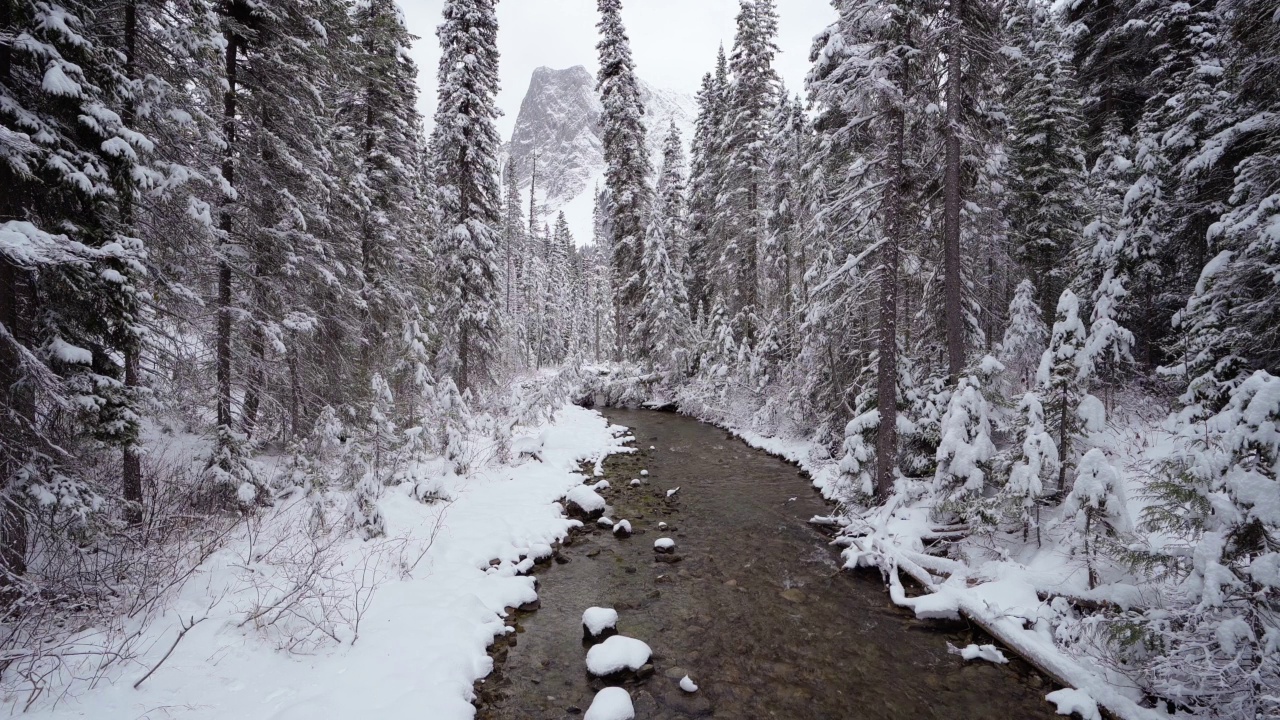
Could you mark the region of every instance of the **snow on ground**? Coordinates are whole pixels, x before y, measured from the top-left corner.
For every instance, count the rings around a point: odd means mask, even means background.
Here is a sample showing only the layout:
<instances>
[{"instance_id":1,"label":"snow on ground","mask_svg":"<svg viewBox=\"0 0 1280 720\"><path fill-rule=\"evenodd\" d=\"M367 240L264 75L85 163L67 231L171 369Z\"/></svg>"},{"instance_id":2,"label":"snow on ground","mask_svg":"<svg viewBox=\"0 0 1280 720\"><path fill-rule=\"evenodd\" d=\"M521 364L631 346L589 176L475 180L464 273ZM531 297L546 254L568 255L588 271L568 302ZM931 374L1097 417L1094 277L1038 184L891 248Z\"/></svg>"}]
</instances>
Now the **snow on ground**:
<instances>
[{"instance_id":1,"label":"snow on ground","mask_svg":"<svg viewBox=\"0 0 1280 720\"><path fill-rule=\"evenodd\" d=\"M577 507L586 513L603 512L606 507L606 500L587 485L580 485L573 488L565 495L565 499L568 503Z\"/></svg>"},{"instance_id":2,"label":"snow on ground","mask_svg":"<svg viewBox=\"0 0 1280 720\"><path fill-rule=\"evenodd\" d=\"M643 641L619 635L614 635L589 650L586 657L586 665L589 672L593 675L602 677L625 670L635 671L648 662L651 655L651 648Z\"/></svg>"},{"instance_id":3,"label":"snow on ground","mask_svg":"<svg viewBox=\"0 0 1280 720\"><path fill-rule=\"evenodd\" d=\"M615 628L619 617L617 611L611 608L591 607L584 611L582 618L582 623L592 636L597 636L606 630Z\"/></svg>"},{"instance_id":4,"label":"snow on ground","mask_svg":"<svg viewBox=\"0 0 1280 720\"><path fill-rule=\"evenodd\" d=\"M326 572L361 589L356 603L338 608L357 622L333 625L339 643L320 638L282 650L307 625L288 615L269 627L254 628L275 616L268 612L253 623L245 619L255 608L289 606L280 569L259 562L272 538L307 536L296 531L312 511L306 501L285 501L269 512L255 532L246 532L208 560L180 592L165 615L146 629L144 650L136 661L120 666L93 690L76 690L27 714L32 720L130 720L179 716L187 720L357 720L376 717L380 720L467 720L473 717L473 683L493 669L486 647L506 630L503 609L535 600L534 578L516 574L522 557L544 554L576 523L565 518L556 500L583 486L577 463L598 459L621 445L599 413L565 405L541 434L540 461L480 469L463 478L453 477L449 503L424 504L411 497L409 486L388 488L379 503L387 525L387 538L366 543L353 538L336 541ZM159 662L191 620L197 621L158 669L136 690L131 686Z\"/></svg>"},{"instance_id":5,"label":"snow on ground","mask_svg":"<svg viewBox=\"0 0 1280 720\"><path fill-rule=\"evenodd\" d=\"M630 695L625 689L617 687L608 687L599 691L584 716L585 720L631 720L635 719L635 713Z\"/></svg>"},{"instance_id":6,"label":"snow on ground","mask_svg":"<svg viewBox=\"0 0 1280 720\"><path fill-rule=\"evenodd\" d=\"M1101 720L1101 716L1096 702L1086 693L1080 690L1072 689L1062 689L1048 694L1045 698L1057 706L1057 713L1061 715L1070 715L1075 713L1085 720Z\"/></svg>"}]
</instances>

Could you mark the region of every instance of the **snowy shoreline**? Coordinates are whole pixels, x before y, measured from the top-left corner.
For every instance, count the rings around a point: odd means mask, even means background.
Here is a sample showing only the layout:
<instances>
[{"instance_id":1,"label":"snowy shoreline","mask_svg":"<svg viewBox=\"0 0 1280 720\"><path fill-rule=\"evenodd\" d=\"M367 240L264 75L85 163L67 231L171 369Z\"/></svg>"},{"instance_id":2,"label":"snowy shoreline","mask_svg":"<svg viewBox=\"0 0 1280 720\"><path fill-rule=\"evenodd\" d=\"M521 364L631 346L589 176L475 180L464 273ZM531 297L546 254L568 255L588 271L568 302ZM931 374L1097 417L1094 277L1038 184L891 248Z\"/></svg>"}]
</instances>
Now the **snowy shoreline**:
<instances>
[{"instance_id":1,"label":"snowy shoreline","mask_svg":"<svg viewBox=\"0 0 1280 720\"><path fill-rule=\"evenodd\" d=\"M622 449L622 440L600 414L568 404L556 411L554 420L530 430L524 444L536 446L538 460L520 459L509 465L490 464L463 477L444 473L442 492L450 501L425 504L411 496L411 485L389 487L378 503L387 524L387 538L380 543L347 537L334 541L334 567L356 568L372 577L365 591L357 634L338 632L339 643L324 643L308 655L283 651L274 627L261 629L245 623L246 611L270 585L248 581L280 573L245 544L287 537L304 519L306 503L286 503L266 515L259 535L234 539L202 565L159 620L143 630L147 649L134 661L119 667L95 689L66 684L66 694L56 704L42 703L26 715L39 720L128 720L178 707L183 718L237 718L269 720L322 717L432 718L436 720L468 720L474 716L474 683L492 672L491 645L511 630L505 623L509 609L536 601L535 579L525 573L576 525L565 513L560 500L585 479L579 467ZM182 627L204 616L138 690L132 684L158 663ZM367 561L376 548L394 547L401 552L377 567Z\"/></svg>"}]
</instances>

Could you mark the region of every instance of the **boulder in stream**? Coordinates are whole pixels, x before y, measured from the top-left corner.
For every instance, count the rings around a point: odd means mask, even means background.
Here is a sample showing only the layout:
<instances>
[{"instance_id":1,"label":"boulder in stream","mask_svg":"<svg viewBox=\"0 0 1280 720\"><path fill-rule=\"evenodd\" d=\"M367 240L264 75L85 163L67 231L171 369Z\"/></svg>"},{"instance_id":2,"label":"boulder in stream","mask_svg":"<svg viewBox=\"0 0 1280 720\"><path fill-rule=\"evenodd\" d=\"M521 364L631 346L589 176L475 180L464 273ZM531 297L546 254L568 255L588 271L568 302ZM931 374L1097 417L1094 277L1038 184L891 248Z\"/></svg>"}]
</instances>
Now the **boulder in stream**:
<instances>
[{"instance_id":1,"label":"boulder in stream","mask_svg":"<svg viewBox=\"0 0 1280 720\"><path fill-rule=\"evenodd\" d=\"M652 654L650 647L642 641L632 638L614 634L602 643L594 646L587 652L586 663L588 671L592 676L607 677L630 671L635 672L648 663Z\"/></svg>"},{"instance_id":2,"label":"boulder in stream","mask_svg":"<svg viewBox=\"0 0 1280 720\"><path fill-rule=\"evenodd\" d=\"M597 693L585 715L583 720L635 720L635 710L629 693L625 689L618 687L606 687Z\"/></svg>"},{"instance_id":3,"label":"boulder in stream","mask_svg":"<svg viewBox=\"0 0 1280 720\"><path fill-rule=\"evenodd\" d=\"M598 641L617 634L616 625L619 617L616 609L599 607L592 607L583 612L582 620L584 641Z\"/></svg>"}]
</instances>

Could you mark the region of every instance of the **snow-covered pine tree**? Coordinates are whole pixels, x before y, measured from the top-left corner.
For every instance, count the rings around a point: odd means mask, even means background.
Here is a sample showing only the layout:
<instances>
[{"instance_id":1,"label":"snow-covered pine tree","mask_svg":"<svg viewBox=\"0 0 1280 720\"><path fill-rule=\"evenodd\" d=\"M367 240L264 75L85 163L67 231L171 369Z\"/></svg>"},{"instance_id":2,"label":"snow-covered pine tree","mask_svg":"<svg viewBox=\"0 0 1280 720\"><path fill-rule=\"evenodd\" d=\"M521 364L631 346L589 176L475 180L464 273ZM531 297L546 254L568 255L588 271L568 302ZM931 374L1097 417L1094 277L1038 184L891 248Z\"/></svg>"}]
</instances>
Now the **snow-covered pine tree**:
<instances>
[{"instance_id":1,"label":"snow-covered pine tree","mask_svg":"<svg viewBox=\"0 0 1280 720\"><path fill-rule=\"evenodd\" d=\"M609 229L616 308L616 336L625 356L631 327L638 320L645 287L642 267L644 236L651 194L648 182L650 166L642 118L645 111L641 100L628 38L621 17L622 0L598 0L600 41L597 45L599 64L597 89L602 101L601 134L606 167L606 184L609 195ZM642 353L644 348L630 348Z\"/></svg>"},{"instance_id":2,"label":"snow-covered pine tree","mask_svg":"<svg viewBox=\"0 0 1280 720\"><path fill-rule=\"evenodd\" d=\"M805 188L802 179L808 151L807 125L803 102L797 97L790 101L783 100L775 111L769 147L769 177L771 185L768 218L768 231L762 257L765 295L772 317L776 318L778 341L783 361L793 359L798 352L799 328L807 295L804 282L805 234L802 225L807 214L803 197Z\"/></svg>"},{"instance_id":3,"label":"snow-covered pine tree","mask_svg":"<svg viewBox=\"0 0 1280 720\"><path fill-rule=\"evenodd\" d=\"M1040 508L1049 482L1057 478L1060 467L1058 447L1046 428L1045 411L1038 395L1030 391L1024 394L1018 406L1019 415L1015 425L1017 439L1010 451L1011 462L1007 481L1000 491L1000 502L1006 506L1006 512L1021 526L1024 541L1028 539L1031 528L1035 528L1037 545L1041 544Z\"/></svg>"},{"instance_id":4,"label":"snow-covered pine tree","mask_svg":"<svg viewBox=\"0 0 1280 720\"><path fill-rule=\"evenodd\" d=\"M857 202L857 211L869 220L864 246L852 249L843 269L846 273L858 265L856 253L875 252L878 317L875 331L877 407L882 415L877 429L875 494L886 498L893 485L899 445L897 434L899 275L900 253L913 236L914 217L907 215L919 186L914 158L920 136L915 132L931 102L926 100L923 61L929 55L926 10L914 0L902 0L889 6L862 0L842 0L835 4L840 19L816 38L811 56L814 62L808 81L811 98L825 110L816 121L821 151L836 166L831 170L841 182L830 201L838 204ZM879 204L869 198L878 193Z\"/></svg>"},{"instance_id":5,"label":"snow-covered pine tree","mask_svg":"<svg viewBox=\"0 0 1280 720\"><path fill-rule=\"evenodd\" d=\"M647 356L653 364L677 378L687 370L686 353L689 315L684 275L681 270L680 261L687 243L687 228L685 212L685 161L682 141L677 128L673 122L668 129L663 148L663 159L645 240L643 261L645 293L634 342L647 347Z\"/></svg>"},{"instance_id":6,"label":"snow-covered pine tree","mask_svg":"<svg viewBox=\"0 0 1280 720\"><path fill-rule=\"evenodd\" d=\"M1148 92L1144 82L1155 63L1142 32L1148 18L1138 8L1139 0L1075 0L1053 8L1062 15L1071 53L1071 59L1079 74L1090 145L1094 145L1108 119L1117 117L1125 128L1132 128L1136 122Z\"/></svg>"},{"instance_id":7,"label":"snow-covered pine tree","mask_svg":"<svg viewBox=\"0 0 1280 720\"><path fill-rule=\"evenodd\" d=\"M498 87L497 23L494 0L446 0L438 35L442 49L438 75L439 86L433 145L438 155L435 162L443 222L437 240L441 270L441 296L457 354L457 367L450 369L460 391L483 387L493 382L497 347L502 328L497 281L496 237L500 220L496 158L500 143L494 123L499 113L494 102Z\"/></svg>"},{"instance_id":8,"label":"snow-covered pine tree","mask_svg":"<svg viewBox=\"0 0 1280 720\"><path fill-rule=\"evenodd\" d=\"M715 289L712 277L713 267L722 250L719 233L722 224L718 217L716 208L724 177L724 144L726 107L729 86L727 58L722 45L718 52L715 74L705 74L697 96L698 110L691 146L691 160L689 184L689 242L687 280L691 317L695 320L709 311Z\"/></svg>"},{"instance_id":9,"label":"snow-covered pine tree","mask_svg":"<svg viewBox=\"0 0 1280 720\"><path fill-rule=\"evenodd\" d=\"M717 274L739 339L754 347L762 324L760 254L766 238L768 202L768 147L774 110L782 98L781 82L772 64L778 51L776 40L778 19L773 0L740 0L735 41L729 57L731 80L724 120L724 173L715 212L723 226L722 233L725 240L717 265Z\"/></svg>"},{"instance_id":10,"label":"snow-covered pine tree","mask_svg":"<svg viewBox=\"0 0 1280 720\"><path fill-rule=\"evenodd\" d=\"M1059 298L1056 316L1047 349L1043 353L1036 377L1036 391L1044 406L1047 426L1058 447L1059 469L1055 493L1061 496L1069 492L1068 482L1069 470L1073 463L1073 444L1081 429L1078 411L1085 395L1078 363L1087 339L1087 333L1079 315L1079 299L1069 290L1064 290Z\"/></svg>"},{"instance_id":11,"label":"snow-covered pine tree","mask_svg":"<svg viewBox=\"0 0 1280 720\"><path fill-rule=\"evenodd\" d=\"M1126 227L1121 215L1125 184L1131 164L1126 155L1128 143L1119 126L1119 118L1110 118L1104 131L1102 149L1089 174L1090 203L1094 217L1083 229L1081 284L1086 286L1092 300L1088 336L1079 363L1084 374L1098 378L1107 397L1122 363L1132 361L1133 333L1119 323L1129 293L1125 286L1131 265L1124 250Z\"/></svg>"},{"instance_id":12,"label":"snow-covered pine tree","mask_svg":"<svg viewBox=\"0 0 1280 720\"><path fill-rule=\"evenodd\" d=\"M1083 554L1087 570L1088 586L1091 590L1099 584L1098 559L1102 551L1099 547L1110 539L1131 529L1122 480L1119 472L1108 460L1102 449L1092 448L1080 459L1072 489L1065 499L1063 509L1066 517L1072 520L1074 527L1072 542L1075 549Z\"/></svg>"},{"instance_id":13,"label":"snow-covered pine tree","mask_svg":"<svg viewBox=\"0 0 1280 720\"><path fill-rule=\"evenodd\" d=\"M951 394L940 424L932 491L936 499L935 512L942 514L953 513L974 527L995 525L996 519L994 515L981 506L981 499L991 476L997 450L992 438L992 422L993 408L983 392L987 381L1003 369L995 359L988 356L977 370L961 378Z\"/></svg>"},{"instance_id":14,"label":"snow-covered pine tree","mask_svg":"<svg viewBox=\"0 0 1280 720\"><path fill-rule=\"evenodd\" d=\"M136 348L138 337L137 285L146 251L120 209L137 191L137 182L148 175L140 160L153 149L150 140L125 123L120 102L135 91L121 53L112 47L111 24L99 21L97 4L74 0L59 4L6 2L0 8L0 155L0 587L9 588L27 572L30 519L38 512L51 526L77 532L101 506L102 492L83 472L84 454L97 440L120 447L132 443L137 431L137 395L125 387L124 353Z\"/></svg>"},{"instance_id":15,"label":"snow-covered pine tree","mask_svg":"<svg viewBox=\"0 0 1280 720\"><path fill-rule=\"evenodd\" d=\"M1166 650L1144 664L1142 679L1156 693L1196 707L1207 707L1231 717L1267 716L1280 710L1280 704L1268 689L1280 682L1280 654L1276 650L1276 594L1280 587L1280 447L1275 429L1280 420L1280 380L1261 370L1238 382L1218 411L1198 417L1183 414L1181 445L1163 477L1147 486L1149 504L1141 515L1144 528L1168 538L1152 560L1168 567L1183 581L1177 624L1169 622L1164 608L1144 618L1145 627Z\"/></svg>"},{"instance_id":16,"label":"snow-covered pine tree","mask_svg":"<svg viewBox=\"0 0 1280 720\"><path fill-rule=\"evenodd\" d=\"M1009 397L1018 397L1034 386L1036 373L1049 339L1049 330L1042 318L1039 307L1036 302L1036 290L1031 280L1027 279L1019 282L1008 310L1009 322L999 348L998 359L1004 367Z\"/></svg>"},{"instance_id":17,"label":"snow-covered pine tree","mask_svg":"<svg viewBox=\"0 0 1280 720\"><path fill-rule=\"evenodd\" d=\"M961 225L970 220L962 210L967 202L972 208L975 194L965 158L974 156L980 146L989 149L991 127L998 127L984 111L986 96L993 96L989 68L998 34L998 13L988 0L950 0L944 4L946 72L943 91L946 111L942 131L944 136L943 213L942 239L943 243L944 309L948 372L951 382L959 381L973 343L967 336L977 326L966 318L965 301L969 284L966 278L962 240L966 235Z\"/></svg>"},{"instance_id":18,"label":"snow-covered pine tree","mask_svg":"<svg viewBox=\"0 0 1280 720\"><path fill-rule=\"evenodd\" d=\"M1083 126L1080 114L1080 100L1064 41L1046 3L1041 0L1020 0L1012 5L1011 17L1007 22L1021 56L1012 69L1011 96L1007 103L1014 123L1009 143L1011 194L1006 211L1010 222L1014 254L1029 276L1036 278L1037 302L1046 325L1052 323L1057 299L1071 278L1069 258L1077 243L1082 228L1085 158L1081 148Z\"/></svg>"}]
</instances>

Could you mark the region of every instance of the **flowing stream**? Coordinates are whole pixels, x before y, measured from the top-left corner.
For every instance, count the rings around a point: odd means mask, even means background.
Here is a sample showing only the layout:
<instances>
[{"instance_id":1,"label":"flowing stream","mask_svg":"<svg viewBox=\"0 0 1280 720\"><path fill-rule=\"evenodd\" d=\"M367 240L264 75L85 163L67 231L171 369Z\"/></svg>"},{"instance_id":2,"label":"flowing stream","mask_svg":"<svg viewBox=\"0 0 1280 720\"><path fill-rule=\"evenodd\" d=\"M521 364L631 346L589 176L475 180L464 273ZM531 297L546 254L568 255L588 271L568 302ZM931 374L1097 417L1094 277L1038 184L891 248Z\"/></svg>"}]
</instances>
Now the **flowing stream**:
<instances>
[{"instance_id":1,"label":"flowing stream","mask_svg":"<svg viewBox=\"0 0 1280 720\"><path fill-rule=\"evenodd\" d=\"M1052 689L1048 682L1014 657L1008 665L963 661L946 646L988 642L963 623L940 624L915 620L909 612L892 606L877 574L840 572L838 552L806 520L832 511L794 466L751 448L717 428L673 413L611 409L605 413L612 422L632 428L639 453L613 456L605 464L611 518L630 520L635 536L621 540L591 524L589 532L575 535L552 566L539 568L541 610L517 615L513 645L500 649L494 673L477 687L479 720L536 720L581 717L604 681L587 677L581 623L582 611L591 605L617 608L619 633L645 641L654 651L652 676L622 683L631 692L639 720L672 720L690 718L837 720L847 718L1006 720L1058 717L1043 696ZM657 562L652 543L661 536L675 540L679 563ZM686 672L701 688L694 695L681 692L677 683ZM628 485L643 469L650 473L639 488ZM680 491L669 500L665 491L678 487Z\"/></svg>"}]
</instances>

